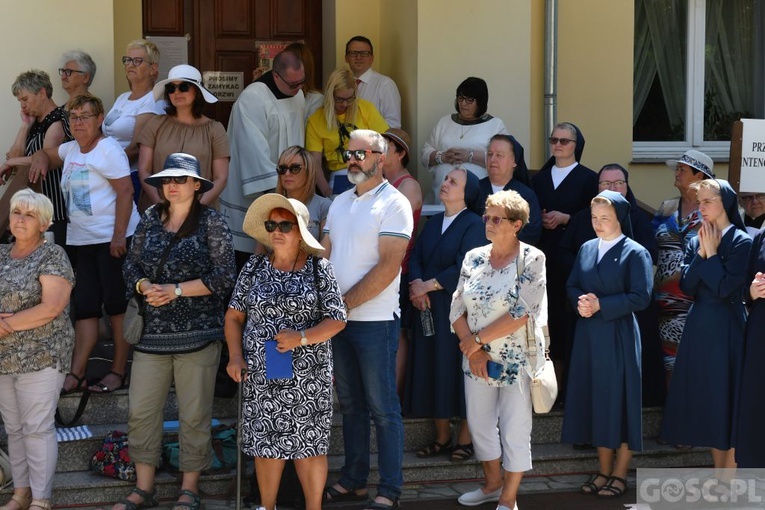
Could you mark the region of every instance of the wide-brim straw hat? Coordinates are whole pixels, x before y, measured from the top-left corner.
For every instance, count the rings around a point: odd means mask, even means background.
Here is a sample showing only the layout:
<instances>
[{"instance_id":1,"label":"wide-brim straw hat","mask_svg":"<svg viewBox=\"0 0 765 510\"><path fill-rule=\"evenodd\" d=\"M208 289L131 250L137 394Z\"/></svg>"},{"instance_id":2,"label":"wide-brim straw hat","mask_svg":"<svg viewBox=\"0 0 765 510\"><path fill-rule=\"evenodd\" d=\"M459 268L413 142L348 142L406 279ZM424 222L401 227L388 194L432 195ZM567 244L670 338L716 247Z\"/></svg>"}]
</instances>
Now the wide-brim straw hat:
<instances>
[{"instance_id":1,"label":"wide-brim straw hat","mask_svg":"<svg viewBox=\"0 0 765 510\"><path fill-rule=\"evenodd\" d=\"M203 96L207 103L215 103L219 100L202 85L202 77L200 72L193 66L185 64L181 64L171 68L168 74L168 78L160 81L153 87L153 95L156 102L164 98L165 90L165 85L172 82L182 81L190 83L196 86Z\"/></svg>"},{"instance_id":2,"label":"wide-brim straw hat","mask_svg":"<svg viewBox=\"0 0 765 510\"><path fill-rule=\"evenodd\" d=\"M272 249L270 235L265 228L265 222L269 220L269 216L272 210L281 208L291 212L296 217L301 238L301 248L313 255L319 255L324 251L324 247L313 236L309 231L307 226L310 220L309 211L303 203L295 199L290 199L276 193L269 193L261 196L254 201L248 209L243 222L243 231L268 248Z\"/></svg>"},{"instance_id":3,"label":"wide-brim straw hat","mask_svg":"<svg viewBox=\"0 0 765 510\"><path fill-rule=\"evenodd\" d=\"M201 191L206 192L213 188L213 183L200 175L200 169L198 161L194 156L183 153L172 153L166 159L162 171L148 177L143 181L148 184L162 189L162 179L168 177L174 177L187 176L198 180L201 184Z\"/></svg>"}]
</instances>

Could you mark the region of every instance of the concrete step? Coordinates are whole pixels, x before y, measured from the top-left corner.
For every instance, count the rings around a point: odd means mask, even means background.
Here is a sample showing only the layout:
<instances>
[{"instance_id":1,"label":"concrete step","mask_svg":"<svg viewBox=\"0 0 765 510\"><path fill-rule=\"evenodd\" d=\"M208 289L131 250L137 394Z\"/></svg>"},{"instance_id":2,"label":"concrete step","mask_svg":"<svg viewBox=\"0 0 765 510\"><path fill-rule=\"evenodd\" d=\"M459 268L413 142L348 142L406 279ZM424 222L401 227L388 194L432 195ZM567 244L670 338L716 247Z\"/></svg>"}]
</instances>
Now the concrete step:
<instances>
[{"instance_id":1,"label":"concrete step","mask_svg":"<svg viewBox=\"0 0 765 510\"><path fill-rule=\"evenodd\" d=\"M114 502L125 496L134 484L108 478L89 471L80 470L72 472L60 472L55 475L53 500L57 506L87 505L92 506ZM528 476L559 476L568 474L594 472L597 468L597 455L595 450L579 451L572 449L570 445L554 444L532 445L533 470L529 472ZM480 462L473 460L460 463L452 463L445 457L430 459L418 459L413 452L405 452L403 460L404 479L406 484L430 483L438 481L469 481L483 478ZM707 449L680 451L671 446L659 445L654 440L645 440L644 451L635 455L632 468L654 467L705 466L710 464L711 457ZM202 475L200 486L204 494L217 496L232 494L235 486L234 470L224 473ZM170 500L178 495L179 483L175 476L160 470L157 474L157 488L160 498ZM329 481L337 480L343 462L342 455L331 455L329 459ZM377 455L373 454L371 460L372 466L369 481L372 486L380 479L377 468ZM251 473L252 468L249 462L244 472ZM60 462L67 454L62 450L60 454ZM245 492L249 480L244 482ZM10 489L6 489L5 493L10 494Z\"/></svg>"}]
</instances>

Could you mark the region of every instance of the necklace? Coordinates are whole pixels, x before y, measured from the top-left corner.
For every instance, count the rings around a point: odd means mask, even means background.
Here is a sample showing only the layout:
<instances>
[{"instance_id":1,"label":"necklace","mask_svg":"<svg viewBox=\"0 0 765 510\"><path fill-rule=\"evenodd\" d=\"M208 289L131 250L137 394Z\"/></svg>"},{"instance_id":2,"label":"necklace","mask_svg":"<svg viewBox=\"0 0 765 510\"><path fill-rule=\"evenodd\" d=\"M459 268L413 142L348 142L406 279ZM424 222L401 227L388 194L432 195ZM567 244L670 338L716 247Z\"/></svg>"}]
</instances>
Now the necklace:
<instances>
[{"instance_id":1,"label":"necklace","mask_svg":"<svg viewBox=\"0 0 765 510\"><path fill-rule=\"evenodd\" d=\"M467 130L465 130L465 128L464 124L461 124L461 132L460 139L463 139L465 134L467 134L473 126L473 125L468 126Z\"/></svg>"},{"instance_id":2,"label":"necklace","mask_svg":"<svg viewBox=\"0 0 765 510\"><path fill-rule=\"evenodd\" d=\"M290 272L294 272L298 261L302 252L299 249L298 251L292 265ZM274 263L275 261L275 254L273 253L269 256L272 266L276 267Z\"/></svg>"}]
</instances>

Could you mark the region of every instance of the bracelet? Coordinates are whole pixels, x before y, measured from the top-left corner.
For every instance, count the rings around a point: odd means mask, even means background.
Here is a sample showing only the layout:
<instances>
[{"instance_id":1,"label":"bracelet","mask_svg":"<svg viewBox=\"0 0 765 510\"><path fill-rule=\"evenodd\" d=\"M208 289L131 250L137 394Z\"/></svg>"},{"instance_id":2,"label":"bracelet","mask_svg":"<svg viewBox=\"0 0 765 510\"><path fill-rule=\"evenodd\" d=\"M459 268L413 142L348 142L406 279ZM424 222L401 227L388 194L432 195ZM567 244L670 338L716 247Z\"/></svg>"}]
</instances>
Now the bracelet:
<instances>
[{"instance_id":1,"label":"bracelet","mask_svg":"<svg viewBox=\"0 0 765 510\"><path fill-rule=\"evenodd\" d=\"M472 163L473 161L474 155L474 151L470 150L472 151L469 151L467 161L468 163Z\"/></svg>"},{"instance_id":2,"label":"bracelet","mask_svg":"<svg viewBox=\"0 0 765 510\"><path fill-rule=\"evenodd\" d=\"M436 164L443 164L442 158L443 152L441 151L437 151L435 156L435 160Z\"/></svg>"},{"instance_id":3,"label":"bracelet","mask_svg":"<svg viewBox=\"0 0 765 510\"><path fill-rule=\"evenodd\" d=\"M144 277L145 278L140 278L137 282L135 287L137 295L138 294L143 295L143 291L142 293L140 289L141 284L145 281L150 281L149 279Z\"/></svg>"},{"instance_id":4,"label":"bracelet","mask_svg":"<svg viewBox=\"0 0 765 510\"><path fill-rule=\"evenodd\" d=\"M433 279L434 285L435 290L442 290L443 287L442 287L438 281L435 278Z\"/></svg>"}]
</instances>

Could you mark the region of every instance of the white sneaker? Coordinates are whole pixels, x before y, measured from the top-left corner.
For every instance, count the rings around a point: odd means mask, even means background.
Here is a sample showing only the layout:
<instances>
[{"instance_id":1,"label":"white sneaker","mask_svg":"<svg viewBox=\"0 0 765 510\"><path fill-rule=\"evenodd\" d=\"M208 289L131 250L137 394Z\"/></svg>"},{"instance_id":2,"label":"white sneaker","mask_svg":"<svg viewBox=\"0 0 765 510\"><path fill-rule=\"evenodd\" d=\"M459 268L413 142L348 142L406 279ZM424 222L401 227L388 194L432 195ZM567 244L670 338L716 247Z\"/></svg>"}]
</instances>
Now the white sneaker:
<instances>
[{"instance_id":1,"label":"white sneaker","mask_svg":"<svg viewBox=\"0 0 765 510\"><path fill-rule=\"evenodd\" d=\"M479 488L475 490L465 493L458 498L458 503L465 506L478 506L484 503L491 502L498 502L503 488L501 488L489 493L484 493L482 489Z\"/></svg>"}]
</instances>

